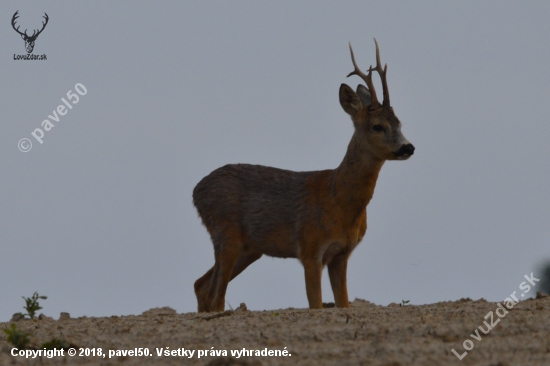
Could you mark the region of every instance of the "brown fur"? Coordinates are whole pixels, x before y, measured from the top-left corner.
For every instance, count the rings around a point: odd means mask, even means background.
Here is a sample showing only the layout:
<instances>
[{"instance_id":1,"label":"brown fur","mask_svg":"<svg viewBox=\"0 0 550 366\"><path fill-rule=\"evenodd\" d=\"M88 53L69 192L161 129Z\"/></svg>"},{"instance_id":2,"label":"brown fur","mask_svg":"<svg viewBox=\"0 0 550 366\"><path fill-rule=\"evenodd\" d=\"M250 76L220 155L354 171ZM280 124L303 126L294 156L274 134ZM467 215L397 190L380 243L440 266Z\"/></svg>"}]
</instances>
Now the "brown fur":
<instances>
[{"instance_id":1,"label":"brown fur","mask_svg":"<svg viewBox=\"0 0 550 366\"><path fill-rule=\"evenodd\" d=\"M252 263L265 254L274 257L299 259L304 266L307 296L310 308L317 309L322 308L321 277L323 267L327 265L336 307L349 307L346 279L347 262L352 252L362 239L366 231L366 208L373 195L378 175L385 160L407 159L414 149L401 133L399 121L390 106L380 106L371 110L371 93L361 84L355 92L343 83L340 89L340 102L343 108L352 118L355 130L342 163L334 170L296 172L258 165L238 164L227 165L215 170L199 182L193 192L193 201L204 224L210 234L214 246L215 264L208 272L196 281L194 286L198 302L198 311L223 311L225 306L225 295L228 283ZM413 150L406 154L400 152L407 143ZM383 132L374 129L375 125L382 126Z\"/></svg>"}]
</instances>

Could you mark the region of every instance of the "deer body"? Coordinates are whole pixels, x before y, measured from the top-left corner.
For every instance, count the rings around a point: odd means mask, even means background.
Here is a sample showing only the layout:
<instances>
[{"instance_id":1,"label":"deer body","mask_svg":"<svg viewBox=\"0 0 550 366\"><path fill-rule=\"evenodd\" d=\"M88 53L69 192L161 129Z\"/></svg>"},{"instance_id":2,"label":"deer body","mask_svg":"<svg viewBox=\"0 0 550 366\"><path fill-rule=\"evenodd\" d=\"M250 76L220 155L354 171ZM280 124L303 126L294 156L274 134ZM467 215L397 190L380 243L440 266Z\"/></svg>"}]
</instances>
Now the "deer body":
<instances>
[{"instance_id":1,"label":"deer body","mask_svg":"<svg viewBox=\"0 0 550 366\"><path fill-rule=\"evenodd\" d=\"M366 208L373 195L379 172L385 160L408 159L415 149L401 134L399 121L391 108L374 108L376 96L372 85L370 91L361 84L356 92L343 83L340 89L340 102L345 111L351 116L355 126L355 131L342 162L335 170L296 172L257 165L239 164L227 165L212 172L198 183L193 192L193 202L214 243L215 265L194 283L198 302L198 311L224 311L225 295L228 283L249 265L264 255L285 258L298 258L304 266L307 296L310 308L322 308L321 282L322 268L327 265L336 306L349 307L346 281L347 261L352 252L362 239L366 231ZM387 89L384 76L383 81L385 96ZM378 131L374 126L385 131Z\"/></svg>"}]
</instances>

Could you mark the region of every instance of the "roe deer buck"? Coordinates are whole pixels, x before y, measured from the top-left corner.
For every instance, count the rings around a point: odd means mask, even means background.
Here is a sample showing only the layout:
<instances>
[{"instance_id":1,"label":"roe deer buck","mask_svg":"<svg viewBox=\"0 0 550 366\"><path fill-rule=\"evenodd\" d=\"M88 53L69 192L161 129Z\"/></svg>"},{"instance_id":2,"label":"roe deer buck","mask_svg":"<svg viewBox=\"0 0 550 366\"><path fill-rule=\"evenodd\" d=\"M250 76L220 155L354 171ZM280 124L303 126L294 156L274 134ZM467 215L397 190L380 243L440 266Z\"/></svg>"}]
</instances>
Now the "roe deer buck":
<instances>
[{"instance_id":1,"label":"roe deer buck","mask_svg":"<svg viewBox=\"0 0 550 366\"><path fill-rule=\"evenodd\" d=\"M387 66L381 67L378 45L375 39L377 65L365 74L358 69L350 43L351 57L355 70L347 76L359 75L368 86L359 85L355 93L348 85L342 84L339 91L340 105L351 116L355 129L343 161L335 170L296 172L258 165L238 164L226 165L212 172L198 183L193 192L193 201L213 243L215 255L215 265L194 283L194 287L198 302L198 311L224 311L227 284L252 263L264 255L285 258L298 258L304 266L307 297L311 309L322 309L321 279L323 266L327 265L336 307L349 307L346 279L347 260L366 232L366 208L373 195L378 174L385 160L406 160L413 154L415 147L401 134L401 124L391 107L386 77ZM381 79L383 90L383 103L379 104L372 80L372 71L377 71Z\"/></svg>"}]
</instances>

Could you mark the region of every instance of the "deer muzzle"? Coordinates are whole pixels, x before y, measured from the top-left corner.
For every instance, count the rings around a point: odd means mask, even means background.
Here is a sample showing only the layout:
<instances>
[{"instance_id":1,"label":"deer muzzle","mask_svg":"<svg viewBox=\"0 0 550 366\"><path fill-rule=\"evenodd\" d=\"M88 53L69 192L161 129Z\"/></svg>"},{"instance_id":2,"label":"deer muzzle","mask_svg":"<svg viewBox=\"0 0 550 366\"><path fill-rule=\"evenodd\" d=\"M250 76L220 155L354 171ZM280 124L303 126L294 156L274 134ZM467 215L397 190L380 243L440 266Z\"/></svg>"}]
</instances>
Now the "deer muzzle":
<instances>
[{"instance_id":1,"label":"deer muzzle","mask_svg":"<svg viewBox=\"0 0 550 366\"><path fill-rule=\"evenodd\" d=\"M408 144L403 144L400 148L395 154L398 160L404 160L408 158L412 155L414 154L415 148L411 143L406 143Z\"/></svg>"}]
</instances>

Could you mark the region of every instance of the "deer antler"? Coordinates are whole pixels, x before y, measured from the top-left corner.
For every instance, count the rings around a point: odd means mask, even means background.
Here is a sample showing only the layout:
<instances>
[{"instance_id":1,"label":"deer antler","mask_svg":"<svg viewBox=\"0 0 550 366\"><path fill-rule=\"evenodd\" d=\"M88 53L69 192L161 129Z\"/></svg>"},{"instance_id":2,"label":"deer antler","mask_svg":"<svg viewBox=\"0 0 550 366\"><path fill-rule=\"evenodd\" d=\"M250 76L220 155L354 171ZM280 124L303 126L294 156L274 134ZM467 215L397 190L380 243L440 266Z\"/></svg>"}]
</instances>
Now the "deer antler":
<instances>
[{"instance_id":1,"label":"deer antler","mask_svg":"<svg viewBox=\"0 0 550 366\"><path fill-rule=\"evenodd\" d=\"M13 15L11 24L12 24L13 29L18 33L23 36L23 35L26 36L26 31L25 29L25 33L23 33L19 31L19 27L16 28L16 19L19 18L18 13L18 11L15 11L17 12Z\"/></svg>"},{"instance_id":2,"label":"deer antler","mask_svg":"<svg viewBox=\"0 0 550 366\"><path fill-rule=\"evenodd\" d=\"M375 69L379 74L381 79L383 90L383 105L389 108L390 104L389 91L388 89L386 76L387 68L387 64L385 64L385 66L383 70L382 69L380 61L380 56L378 44L375 38L374 39L376 47L376 56L377 64ZM372 70L372 65L371 68Z\"/></svg>"},{"instance_id":3,"label":"deer antler","mask_svg":"<svg viewBox=\"0 0 550 366\"><path fill-rule=\"evenodd\" d=\"M16 19L18 19L19 18L18 11L16 11L12 18L12 26L15 31L21 35L26 37L26 39L28 39L32 40L37 38L39 34L43 31L49 20L47 13L44 14L46 15L42 17L45 18L45 22L43 22L43 26L41 30L34 30L34 31L31 37L27 33L27 28L24 33L20 32L19 29L19 25L16 29Z\"/></svg>"},{"instance_id":4,"label":"deer antler","mask_svg":"<svg viewBox=\"0 0 550 366\"><path fill-rule=\"evenodd\" d=\"M353 64L355 70L348 74L347 77L353 75L357 75L361 77L366 83L369 90L371 94L371 107L374 109L380 108L380 104L376 96L376 92L372 80L372 72L373 70L378 72L381 78L383 90L383 106L389 107L390 105L389 93L387 85L386 75L387 67L387 63L384 69L382 69L380 62L379 48L376 39L374 39L376 47L376 54L377 64L375 68L369 67L368 74L364 74L359 68L355 60L353 50L350 42L349 45L350 51Z\"/></svg>"},{"instance_id":5,"label":"deer antler","mask_svg":"<svg viewBox=\"0 0 550 366\"><path fill-rule=\"evenodd\" d=\"M379 103L376 96L376 92L372 80L372 71L370 67L368 75L364 74L359 68L356 63L353 50L350 42L349 44L351 56L354 67L354 71L350 72L347 76L348 77L353 75L357 75L361 77L366 83L371 95L371 108L375 109L379 108Z\"/></svg>"},{"instance_id":6,"label":"deer antler","mask_svg":"<svg viewBox=\"0 0 550 366\"><path fill-rule=\"evenodd\" d=\"M43 18L45 18L45 22L43 22L43 26L41 30L39 31L35 30L30 38L34 38L38 37L38 36L44 29L48 22L49 18L46 12L44 17L43 15Z\"/></svg>"}]
</instances>

